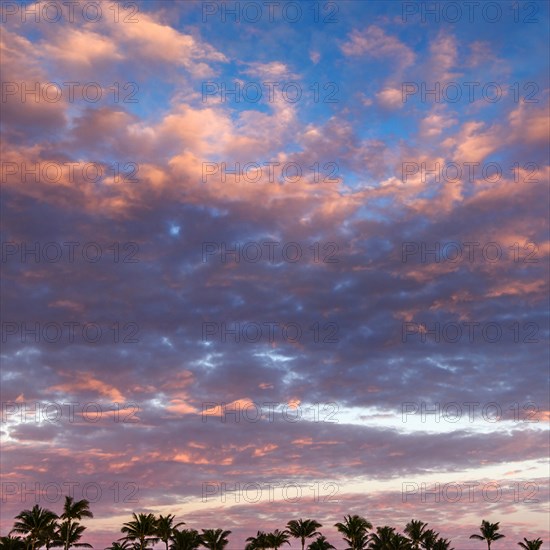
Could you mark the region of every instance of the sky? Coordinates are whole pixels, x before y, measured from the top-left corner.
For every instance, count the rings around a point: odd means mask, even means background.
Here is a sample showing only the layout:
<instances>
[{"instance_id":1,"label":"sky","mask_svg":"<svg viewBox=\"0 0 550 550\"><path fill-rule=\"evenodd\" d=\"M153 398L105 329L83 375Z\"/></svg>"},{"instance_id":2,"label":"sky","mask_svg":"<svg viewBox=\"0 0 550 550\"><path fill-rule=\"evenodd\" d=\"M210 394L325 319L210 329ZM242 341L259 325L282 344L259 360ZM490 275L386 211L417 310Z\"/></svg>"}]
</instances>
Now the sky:
<instances>
[{"instance_id":1,"label":"sky","mask_svg":"<svg viewBox=\"0 0 550 550\"><path fill-rule=\"evenodd\" d=\"M283 529L290 519L315 518L337 550L345 546L333 525L349 513L402 530L411 518L423 520L462 550L484 547L470 537L484 519L499 523L505 536L494 550L515 548L523 537L548 540L549 361L548 334L549 18L547 2L252 1L230 2L188 1L82 2L1 2L2 308L1 398L2 536L10 530L16 513L37 503L60 513L65 493L90 500L94 515L82 540L102 549L121 536L120 528L133 512L172 513L189 528L223 528L231 531L229 550L240 550L257 530Z\"/></svg>"}]
</instances>

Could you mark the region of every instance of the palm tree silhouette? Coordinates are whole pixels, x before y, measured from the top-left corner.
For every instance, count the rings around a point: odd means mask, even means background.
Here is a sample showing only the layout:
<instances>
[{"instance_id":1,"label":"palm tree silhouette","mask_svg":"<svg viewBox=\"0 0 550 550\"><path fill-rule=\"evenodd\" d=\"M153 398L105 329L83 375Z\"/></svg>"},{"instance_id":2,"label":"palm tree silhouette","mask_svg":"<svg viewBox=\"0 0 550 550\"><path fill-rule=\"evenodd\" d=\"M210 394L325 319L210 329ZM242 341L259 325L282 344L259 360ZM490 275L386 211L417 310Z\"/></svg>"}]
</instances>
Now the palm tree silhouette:
<instances>
[{"instance_id":1,"label":"palm tree silhouette","mask_svg":"<svg viewBox=\"0 0 550 550\"><path fill-rule=\"evenodd\" d=\"M154 544L160 540L156 535L156 526L157 524L155 516L151 513L147 514L140 513L140 514L133 513L132 515L134 519L132 521L124 523L121 532L127 535L118 540L139 541L139 550L145 550L149 542Z\"/></svg>"},{"instance_id":2,"label":"palm tree silhouette","mask_svg":"<svg viewBox=\"0 0 550 550\"><path fill-rule=\"evenodd\" d=\"M26 544L24 540L17 536L15 537L10 535L6 536L0 537L0 549L5 550L26 550Z\"/></svg>"},{"instance_id":3,"label":"palm tree silhouette","mask_svg":"<svg viewBox=\"0 0 550 550\"><path fill-rule=\"evenodd\" d=\"M89 508L89 501L85 499L75 501L73 497L69 496L65 496L63 511L62 515L59 517L67 523L67 527L64 532L65 533L64 544L64 550L69 550L70 547L69 542L69 538L73 532L71 527L73 520L80 520L83 518L93 518L93 514Z\"/></svg>"},{"instance_id":4,"label":"palm tree silhouette","mask_svg":"<svg viewBox=\"0 0 550 550\"><path fill-rule=\"evenodd\" d=\"M258 531L256 536L251 536L246 539L247 545L244 550L267 550L268 546L267 534L262 531Z\"/></svg>"},{"instance_id":5,"label":"palm tree silhouette","mask_svg":"<svg viewBox=\"0 0 550 550\"><path fill-rule=\"evenodd\" d=\"M15 517L16 521L13 528L10 533L27 534L30 545L30 550L35 550L35 544L43 542L44 538L49 536L52 530L55 526L55 523L58 518L57 514L45 508L41 508L37 503L31 510L26 509Z\"/></svg>"},{"instance_id":6,"label":"palm tree silhouette","mask_svg":"<svg viewBox=\"0 0 550 550\"><path fill-rule=\"evenodd\" d=\"M210 550L222 550L226 547L229 542L227 538L231 531L225 531L221 529L202 529L201 544L206 548Z\"/></svg>"},{"instance_id":7,"label":"palm tree silhouette","mask_svg":"<svg viewBox=\"0 0 550 550\"><path fill-rule=\"evenodd\" d=\"M317 529L323 526L316 521L311 519L302 520L301 518L297 520L292 520L287 523L287 528L291 536L295 538L300 538L302 550L304 550L305 546L305 542L307 538L311 538L315 536L320 534Z\"/></svg>"},{"instance_id":8,"label":"palm tree silhouette","mask_svg":"<svg viewBox=\"0 0 550 550\"><path fill-rule=\"evenodd\" d=\"M369 550L386 550L389 548L396 533L394 528L389 526L385 526L376 528L376 533L371 533L369 537L369 544L368 546Z\"/></svg>"},{"instance_id":9,"label":"palm tree silhouette","mask_svg":"<svg viewBox=\"0 0 550 550\"><path fill-rule=\"evenodd\" d=\"M93 548L93 546L87 543L81 543L78 541L82 538L82 534L86 529L86 527L77 522L70 523L69 520L62 522L57 533L60 546L64 546L65 548L78 547ZM54 547L58 545L54 543Z\"/></svg>"},{"instance_id":10,"label":"palm tree silhouette","mask_svg":"<svg viewBox=\"0 0 550 550\"><path fill-rule=\"evenodd\" d=\"M392 540L390 548L393 550L411 550L411 544L408 538L403 535L397 532Z\"/></svg>"},{"instance_id":11,"label":"palm tree silhouette","mask_svg":"<svg viewBox=\"0 0 550 550\"><path fill-rule=\"evenodd\" d=\"M349 515L344 517L344 522L339 522L334 525L338 531L344 535L344 541L348 544L350 548L345 550L365 550L368 540L367 530L372 528L372 524L364 518L358 515Z\"/></svg>"},{"instance_id":12,"label":"palm tree silhouette","mask_svg":"<svg viewBox=\"0 0 550 550\"><path fill-rule=\"evenodd\" d=\"M329 542L328 541L325 536L321 535L316 539L316 540L309 544L308 549L309 550L335 550L335 547Z\"/></svg>"},{"instance_id":13,"label":"palm tree silhouette","mask_svg":"<svg viewBox=\"0 0 550 550\"><path fill-rule=\"evenodd\" d=\"M376 532L370 535L368 549L371 550L411 550L412 548L411 541L406 537L396 532L395 528L387 526L377 527Z\"/></svg>"},{"instance_id":14,"label":"palm tree silhouette","mask_svg":"<svg viewBox=\"0 0 550 550\"><path fill-rule=\"evenodd\" d=\"M59 534L59 526L57 521L52 521L48 526L43 532L41 539L39 542L39 546L45 545L46 550L50 550L52 546L56 547L63 546L64 543Z\"/></svg>"},{"instance_id":15,"label":"palm tree silhouette","mask_svg":"<svg viewBox=\"0 0 550 550\"><path fill-rule=\"evenodd\" d=\"M410 540L413 550L419 550L421 544L425 537L427 525L428 524L421 521L412 519L406 526L404 530L405 534L407 534Z\"/></svg>"},{"instance_id":16,"label":"palm tree silhouette","mask_svg":"<svg viewBox=\"0 0 550 550\"><path fill-rule=\"evenodd\" d=\"M422 539L421 544L421 548L424 550L432 550L437 541L439 537L439 533L432 529L428 529L424 531L423 541Z\"/></svg>"},{"instance_id":17,"label":"palm tree silhouette","mask_svg":"<svg viewBox=\"0 0 550 550\"><path fill-rule=\"evenodd\" d=\"M160 515L157 520L156 533L161 541L165 543L166 550L168 550L168 542L175 528L185 524L184 522L180 522L174 525L173 520L175 519L175 515L170 514L166 516Z\"/></svg>"},{"instance_id":18,"label":"palm tree silhouette","mask_svg":"<svg viewBox=\"0 0 550 550\"><path fill-rule=\"evenodd\" d=\"M113 541L110 546L105 549L106 550L129 550L131 545L131 543L127 540L123 540L123 542Z\"/></svg>"},{"instance_id":19,"label":"palm tree silhouette","mask_svg":"<svg viewBox=\"0 0 550 550\"><path fill-rule=\"evenodd\" d=\"M170 550L197 550L201 543L201 538L199 532L193 529L185 529L181 531L174 527L170 540L171 539Z\"/></svg>"},{"instance_id":20,"label":"palm tree silhouette","mask_svg":"<svg viewBox=\"0 0 550 550\"><path fill-rule=\"evenodd\" d=\"M474 534L469 537L471 539L484 540L487 542L488 550L490 550L492 542L500 539L505 537L505 535L498 533L499 527L499 522L495 523L491 523L482 519L482 523L480 527L481 535Z\"/></svg>"},{"instance_id":21,"label":"palm tree silhouette","mask_svg":"<svg viewBox=\"0 0 550 550\"><path fill-rule=\"evenodd\" d=\"M446 539L439 537L436 541L432 546L432 550L454 550L454 549L450 547L451 543L448 539Z\"/></svg>"},{"instance_id":22,"label":"palm tree silhouette","mask_svg":"<svg viewBox=\"0 0 550 550\"><path fill-rule=\"evenodd\" d=\"M67 495L64 503L63 512L61 516L46 508L41 508L38 504L22 511L17 515L12 529L7 536L0 536L0 550L39 550L42 546L49 550L60 547L64 550L75 548L94 548L89 544L80 542L86 527L76 520L86 517L93 517L87 500L76 501ZM156 518L154 514L132 513L132 520L123 524L121 531L126 535L104 550L150 550L151 546L161 541L165 543L166 550L198 550L202 547L211 550L225 550L229 543L228 537L232 531L217 529L202 529L202 535L195 529L178 529L184 522L174 524L175 515L160 516ZM358 515L346 515L343 521L334 524L347 544L346 550L452 550L450 541L441 537L434 529L428 529L426 523L414 519L406 524L404 531L408 536L401 535L393 526L377 527L375 532L367 533L373 526L366 518ZM312 519L289 520L286 529L267 533L262 531L246 539L246 550L279 550L286 544L290 545L290 536L300 539L302 550L305 550L306 538L318 537L309 543L307 550L337 550L317 529L323 525ZM500 524L482 520L479 534L472 534L469 538L485 541L489 550L493 542L506 536L499 532ZM543 539L524 539L516 544L523 550L541 550Z\"/></svg>"},{"instance_id":23,"label":"palm tree silhouette","mask_svg":"<svg viewBox=\"0 0 550 550\"><path fill-rule=\"evenodd\" d=\"M527 550L539 550L543 544L543 540L539 538L530 540L524 537L523 542L519 542L517 543L522 549Z\"/></svg>"},{"instance_id":24,"label":"palm tree silhouette","mask_svg":"<svg viewBox=\"0 0 550 550\"><path fill-rule=\"evenodd\" d=\"M290 535L288 530L280 531L277 529L272 532L267 534L266 539L267 539L268 547L275 550L278 550L285 544L291 545L289 541Z\"/></svg>"}]
</instances>

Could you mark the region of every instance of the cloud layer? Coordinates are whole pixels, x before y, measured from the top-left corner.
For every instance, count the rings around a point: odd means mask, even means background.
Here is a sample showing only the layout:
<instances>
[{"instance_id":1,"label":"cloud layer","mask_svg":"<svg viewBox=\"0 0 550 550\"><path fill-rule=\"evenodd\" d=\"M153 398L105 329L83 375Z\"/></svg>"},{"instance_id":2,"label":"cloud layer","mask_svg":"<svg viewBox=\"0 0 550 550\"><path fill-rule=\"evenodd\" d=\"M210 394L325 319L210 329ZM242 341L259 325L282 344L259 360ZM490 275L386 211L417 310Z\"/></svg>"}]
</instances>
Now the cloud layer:
<instances>
[{"instance_id":1,"label":"cloud layer","mask_svg":"<svg viewBox=\"0 0 550 550\"><path fill-rule=\"evenodd\" d=\"M73 23L66 14L55 24L9 14L2 33L2 271L2 452L3 488L2 535L11 528L14 514L37 501L59 512L62 492L73 483L75 497L92 499L95 519L89 522L86 541L99 548L118 538L132 511L172 512L194 528L221 527L232 530L232 550L258 529L282 528L290 518L316 517L335 546L342 543L331 526L349 512L402 529L412 516L427 521L460 549L475 548L466 537L477 529L480 517L500 522L509 541L548 535L546 478L548 403L548 82L544 64L533 55L547 40L547 6L540 5L537 24L517 24L510 13L490 31L482 16L455 25L418 22L426 31L420 38L397 4L338 2L338 22L312 9L293 25L291 12L263 12L259 21L233 20L220 2L214 14L199 3L136 2L137 13L104 9L100 21L83 20L79 2ZM423 502L422 487L476 481L481 489L474 495Z\"/></svg>"}]
</instances>

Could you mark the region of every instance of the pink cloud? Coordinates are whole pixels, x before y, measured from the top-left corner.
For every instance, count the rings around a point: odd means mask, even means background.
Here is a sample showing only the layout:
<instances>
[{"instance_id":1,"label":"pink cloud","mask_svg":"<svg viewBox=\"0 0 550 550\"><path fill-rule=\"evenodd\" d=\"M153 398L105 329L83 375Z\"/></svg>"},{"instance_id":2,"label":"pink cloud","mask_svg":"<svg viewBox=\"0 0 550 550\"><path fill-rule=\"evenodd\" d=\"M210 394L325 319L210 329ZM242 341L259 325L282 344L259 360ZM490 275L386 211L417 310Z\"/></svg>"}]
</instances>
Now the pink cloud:
<instances>
[{"instance_id":1,"label":"pink cloud","mask_svg":"<svg viewBox=\"0 0 550 550\"><path fill-rule=\"evenodd\" d=\"M341 49L345 55L352 57L364 55L375 58L395 58L398 64L404 67L409 66L415 61L415 53L407 46L394 36L389 35L381 28L375 25L371 25L362 31L354 30L351 32L349 41L342 44Z\"/></svg>"}]
</instances>

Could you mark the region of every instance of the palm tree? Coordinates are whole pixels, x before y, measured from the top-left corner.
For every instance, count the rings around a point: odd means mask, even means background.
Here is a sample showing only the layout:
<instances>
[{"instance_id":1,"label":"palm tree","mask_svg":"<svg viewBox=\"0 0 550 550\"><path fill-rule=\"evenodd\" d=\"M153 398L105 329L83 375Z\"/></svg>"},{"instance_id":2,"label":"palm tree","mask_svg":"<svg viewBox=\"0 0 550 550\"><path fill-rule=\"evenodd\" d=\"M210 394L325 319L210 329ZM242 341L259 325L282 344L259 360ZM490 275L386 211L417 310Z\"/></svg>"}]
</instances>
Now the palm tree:
<instances>
[{"instance_id":1,"label":"palm tree","mask_svg":"<svg viewBox=\"0 0 550 550\"><path fill-rule=\"evenodd\" d=\"M315 536L320 534L317 529L323 526L316 521L311 519L302 520L301 518L297 520L292 520L287 523L287 527L290 535L295 538L300 538L302 550L304 550L305 546L305 542L307 538L311 538Z\"/></svg>"},{"instance_id":2,"label":"palm tree","mask_svg":"<svg viewBox=\"0 0 550 550\"><path fill-rule=\"evenodd\" d=\"M427 529L424 533L423 541L422 539L421 544L421 548L425 550L433 550L434 547L440 534L432 529Z\"/></svg>"},{"instance_id":3,"label":"palm tree","mask_svg":"<svg viewBox=\"0 0 550 550\"><path fill-rule=\"evenodd\" d=\"M221 529L202 529L201 544L206 548L210 550L222 550L226 547L229 542L227 538L232 531L225 531Z\"/></svg>"},{"instance_id":4,"label":"palm tree","mask_svg":"<svg viewBox=\"0 0 550 550\"><path fill-rule=\"evenodd\" d=\"M39 546L45 546L46 550L50 550L51 546L59 547L64 545L64 541L60 538L59 531L59 527L56 521L52 521L44 531L39 542Z\"/></svg>"},{"instance_id":5,"label":"palm tree","mask_svg":"<svg viewBox=\"0 0 550 550\"><path fill-rule=\"evenodd\" d=\"M269 534L268 533L266 537L268 545L267 547L275 550L279 550L284 543L290 545L289 539L290 537L288 530L280 531L277 529Z\"/></svg>"},{"instance_id":6,"label":"palm tree","mask_svg":"<svg viewBox=\"0 0 550 550\"><path fill-rule=\"evenodd\" d=\"M168 550L168 542L174 530L178 527L185 524L184 522L180 522L174 525L173 520L175 519L175 515L170 514L166 516L160 515L157 520L156 533L162 542L163 541L165 544L166 550Z\"/></svg>"},{"instance_id":7,"label":"palm tree","mask_svg":"<svg viewBox=\"0 0 550 550\"><path fill-rule=\"evenodd\" d=\"M154 544L160 540L156 536L156 518L152 513L146 514L141 513L139 514L133 513L132 515L134 519L130 522L124 523L121 532L126 534L126 536L118 540L139 541L139 550L146 550L148 543Z\"/></svg>"},{"instance_id":8,"label":"palm tree","mask_svg":"<svg viewBox=\"0 0 550 550\"><path fill-rule=\"evenodd\" d=\"M543 544L543 540L540 538L529 540L525 538L522 540L525 542L520 542L516 543L523 549L526 550L539 550Z\"/></svg>"},{"instance_id":9,"label":"palm tree","mask_svg":"<svg viewBox=\"0 0 550 550\"><path fill-rule=\"evenodd\" d=\"M499 522L495 523L494 524L484 520L483 519L480 527L481 535L474 534L469 537L471 539L484 540L487 542L488 550L490 550L492 542L500 539L505 537L505 535L498 533L499 527Z\"/></svg>"},{"instance_id":10,"label":"palm tree","mask_svg":"<svg viewBox=\"0 0 550 550\"><path fill-rule=\"evenodd\" d=\"M27 535L30 546L30 550L35 550L35 545L42 542L51 532L53 526L59 517L53 512L36 504L31 510L24 510L15 517L16 521L13 528L10 533L18 533Z\"/></svg>"},{"instance_id":11,"label":"palm tree","mask_svg":"<svg viewBox=\"0 0 550 550\"><path fill-rule=\"evenodd\" d=\"M78 541L82 538L82 534L86 529L86 527L77 522L70 523L68 520L61 523L57 534L62 546L68 545L67 548L78 547L93 548L93 546L87 543L81 543ZM53 545L57 547L57 544Z\"/></svg>"},{"instance_id":12,"label":"palm tree","mask_svg":"<svg viewBox=\"0 0 550 550\"><path fill-rule=\"evenodd\" d=\"M17 536L15 538L9 535L7 536L0 537L0 550L26 550L26 544L24 540Z\"/></svg>"},{"instance_id":13,"label":"palm tree","mask_svg":"<svg viewBox=\"0 0 550 550\"><path fill-rule=\"evenodd\" d=\"M201 543L201 539L200 535L197 530L191 529L185 529L181 531L174 527L171 539L170 550L197 550Z\"/></svg>"},{"instance_id":14,"label":"palm tree","mask_svg":"<svg viewBox=\"0 0 550 550\"><path fill-rule=\"evenodd\" d=\"M325 536L321 535L316 539L316 540L309 544L308 549L309 550L335 550L335 547L330 543L328 541Z\"/></svg>"},{"instance_id":15,"label":"palm tree","mask_svg":"<svg viewBox=\"0 0 550 550\"><path fill-rule=\"evenodd\" d=\"M454 549L450 547L451 543L448 539L440 538L438 538L432 547L432 550L454 550Z\"/></svg>"},{"instance_id":16,"label":"palm tree","mask_svg":"<svg viewBox=\"0 0 550 550\"><path fill-rule=\"evenodd\" d=\"M358 515L349 515L344 517L344 522L339 522L334 525L338 531L344 535L344 541L351 547L346 550L365 550L368 541L367 530L372 528L372 524L364 518Z\"/></svg>"},{"instance_id":17,"label":"palm tree","mask_svg":"<svg viewBox=\"0 0 550 550\"><path fill-rule=\"evenodd\" d=\"M248 543L245 550L266 550L268 547L267 533L260 531L258 531L256 536L247 537L246 542Z\"/></svg>"},{"instance_id":18,"label":"palm tree","mask_svg":"<svg viewBox=\"0 0 550 550\"><path fill-rule=\"evenodd\" d=\"M427 527L427 523L417 520L412 519L406 526L404 530L405 534L407 534L410 540L413 550L419 550L421 544L424 539Z\"/></svg>"},{"instance_id":19,"label":"palm tree","mask_svg":"<svg viewBox=\"0 0 550 550\"><path fill-rule=\"evenodd\" d=\"M64 531L65 535L64 542L64 550L69 550L70 547L69 542L69 537L73 535L73 531L71 527L73 520L80 520L83 518L93 518L93 514L89 508L89 501L85 499L75 501L73 497L69 496L65 496L65 500L62 515L60 516L62 520L68 524ZM85 529L82 529L81 533Z\"/></svg>"},{"instance_id":20,"label":"palm tree","mask_svg":"<svg viewBox=\"0 0 550 550\"><path fill-rule=\"evenodd\" d=\"M395 535L395 528L387 526L386 526L376 528L376 533L371 533L369 537L369 541L368 550L387 550L392 540Z\"/></svg>"},{"instance_id":21,"label":"palm tree","mask_svg":"<svg viewBox=\"0 0 550 550\"><path fill-rule=\"evenodd\" d=\"M368 550L411 550L412 548L410 540L406 537L396 532L395 528L387 526L377 527L376 532L371 534L369 538L369 543Z\"/></svg>"},{"instance_id":22,"label":"palm tree","mask_svg":"<svg viewBox=\"0 0 550 550\"><path fill-rule=\"evenodd\" d=\"M110 547L108 547L104 550L129 550L130 546L130 542L128 540L124 540L122 543L115 541L112 542Z\"/></svg>"},{"instance_id":23,"label":"palm tree","mask_svg":"<svg viewBox=\"0 0 550 550\"><path fill-rule=\"evenodd\" d=\"M395 533L391 540L387 550L411 550L412 548L410 541L408 538L398 533Z\"/></svg>"}]
</instances>

